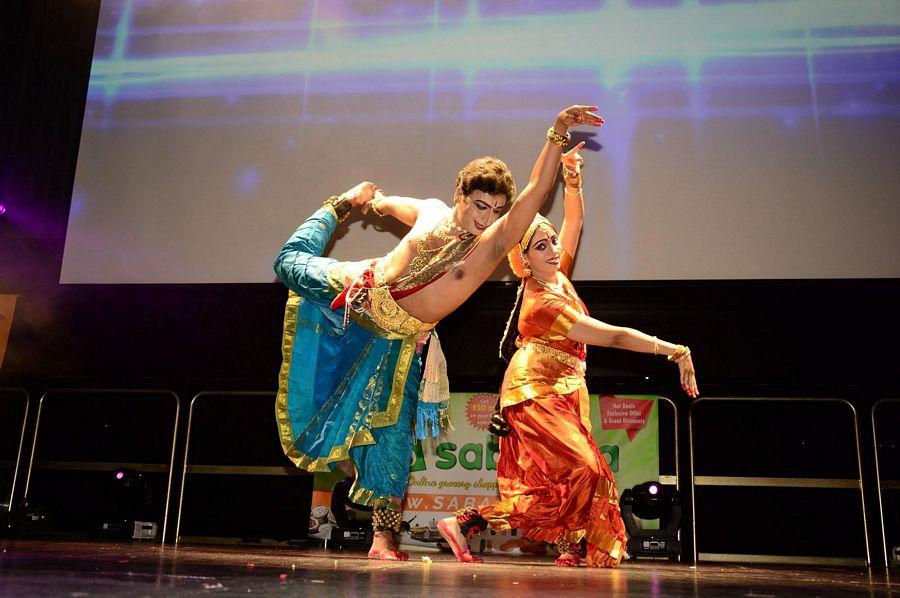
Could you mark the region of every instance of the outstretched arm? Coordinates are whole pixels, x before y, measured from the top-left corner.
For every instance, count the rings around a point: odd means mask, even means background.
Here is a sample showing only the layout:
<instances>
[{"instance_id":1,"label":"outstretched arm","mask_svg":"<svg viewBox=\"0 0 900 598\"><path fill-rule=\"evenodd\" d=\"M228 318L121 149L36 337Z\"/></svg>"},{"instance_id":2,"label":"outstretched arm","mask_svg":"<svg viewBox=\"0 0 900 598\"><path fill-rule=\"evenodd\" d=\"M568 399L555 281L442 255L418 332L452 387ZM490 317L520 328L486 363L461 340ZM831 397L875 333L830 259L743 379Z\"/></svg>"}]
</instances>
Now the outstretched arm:
<instances>
[{"instance_id":1,"label":"outstretched arm","mask_svg":"<svg viewBox=\"0 0 900 598\"><path fill-rule=\"evenodd\" d=\"M363 206L364 213L373 212L379 216L391 216L410 227L414 225L422 213L433 210L448 209L445 203L438 199L420 199L398 196L386 196L379 188L375 193L374 199Z\"/></svg>"},{"instance_id":2,"label":"outstretched arm","mask_svg":"<svg viewBox=\"0 0 900 598\"><path fill-rule=\"evenodd\" d=\"M505 255L522 237L552 188L563 148L547 139L535 163L528 183L513 203L508 213L496 221L483 235L484 241L490 242L497 256ZM558 114L552 129L560 136L565 136L570 127L581 125L599 126L603 125L603 119L592 112L598 107L577 105L566 109Z\"/></svg>"},{"instance_id":3,"label":"outstretched arm","mask_svg":"<svg viewBox=\"0 0 900 598\"><path fill-rule=\"evenodd\" d=\"M572 326L566 334L569 339L587 344L622 349L644 353L656 353L667 356L675 355L680 372L682 387L689 396L694 398L699 395L694 368L689 351L685 354L685 348L650 336L635 329L611 325L587 316L581 316ZM680 353L685 355L679 358Z\"/></svg>"},{"instance_id":4,"label":"outstretched arm","mask_svg":"<svg viewBox=\"0 0 900 598\"><path fill-rule=\"evenodd\" d=\"M584 216L584 205L582 191L581 167L583 163L583 159L578 152L586 143L582 142L571 150L563 154L561 159L563 170L563 177L565 185L564 198L564 217L562 226L560 230L560 242L563 250L574 257L578 247Z\"/></svg>"}]
</instances>

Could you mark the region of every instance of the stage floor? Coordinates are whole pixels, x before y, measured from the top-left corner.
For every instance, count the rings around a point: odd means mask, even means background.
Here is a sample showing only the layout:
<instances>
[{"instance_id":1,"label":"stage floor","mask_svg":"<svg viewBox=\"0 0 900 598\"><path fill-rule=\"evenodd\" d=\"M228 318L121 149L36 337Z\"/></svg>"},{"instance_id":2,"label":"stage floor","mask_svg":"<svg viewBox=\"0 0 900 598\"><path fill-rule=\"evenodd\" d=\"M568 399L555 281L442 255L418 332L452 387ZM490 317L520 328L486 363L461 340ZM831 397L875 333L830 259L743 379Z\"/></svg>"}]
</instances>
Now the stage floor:
<instances>
[{"instance_id":1,"label":"stage floor","mask_svg":"<svg viewBox=\"0 0 900 598\"><path fill-rule=\"evenodd\" d=\"M206 594L227 595L304 595L309 593L332 597L365 595L394 597L417 595L439 596L498 595L538 596L545 598L561 594L659 596L734 595L760 597L791 596L900 596L900 585L883 571L869 572L863 569L811 568L702 564L698 568L661 561L625 562L619 569L556 568L551 557L489 557L489 563L462 565L445 553L429 553L430 565L421 560L424 553L412 553L410 561L403 563L368 561L364 554L284 547L183 545L176 547L142 543L0 541L0 596L129 596L135 598L148 595L183 596Z\"/></svg>"}]
</instances>

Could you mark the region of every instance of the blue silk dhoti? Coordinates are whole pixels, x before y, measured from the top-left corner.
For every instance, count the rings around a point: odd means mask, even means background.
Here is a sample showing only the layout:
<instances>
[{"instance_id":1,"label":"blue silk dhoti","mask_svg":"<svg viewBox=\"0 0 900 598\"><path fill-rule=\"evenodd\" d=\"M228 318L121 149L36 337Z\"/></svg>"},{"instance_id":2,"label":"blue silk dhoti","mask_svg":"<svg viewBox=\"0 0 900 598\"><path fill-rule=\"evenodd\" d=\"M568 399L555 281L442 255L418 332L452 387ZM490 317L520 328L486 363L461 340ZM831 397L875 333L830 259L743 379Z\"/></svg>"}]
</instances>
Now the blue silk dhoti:
<instances>
[{"instance_id":1,"label":"blue silk dhoti","mask_svg":"<svg viewBox=\"0 0 900 598\"><path fill-rule=\"evenodd\" d=\"M404 497L415 436L437 431L437 405L419 402L422 373L422 347L433 325L418 321L396 305L386 287L367 289L367 309L351 310L347 319L344 309L331 310L331 302L353 281L354 265L321 256L338 222L332 209L320 208L294 232L273 264L278 277L290 290L285 312L279 387L276 402L276 419L284 452L297 466L313 472L331 471L338 461L352 460L357 478L349 499L356 504L371 505L377 500Z\"/></svg>"}]
</instances>

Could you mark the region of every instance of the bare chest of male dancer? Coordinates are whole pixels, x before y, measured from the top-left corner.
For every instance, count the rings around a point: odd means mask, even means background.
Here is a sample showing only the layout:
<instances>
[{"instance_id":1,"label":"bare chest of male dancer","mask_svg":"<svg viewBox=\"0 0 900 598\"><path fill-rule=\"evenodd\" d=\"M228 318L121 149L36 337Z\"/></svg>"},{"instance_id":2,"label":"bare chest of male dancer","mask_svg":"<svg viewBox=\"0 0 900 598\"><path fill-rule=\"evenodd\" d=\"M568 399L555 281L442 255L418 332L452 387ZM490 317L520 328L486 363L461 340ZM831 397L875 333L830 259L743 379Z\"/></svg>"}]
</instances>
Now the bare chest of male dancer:
<instances>
[{"instance_id":1,"label":"bare chest of male dancer","mask_svg":"<svg viewBox=\"0 0 900 598\"><path fill-rule=\"evenodd\" d=\"M453 311L467 299L493 271L502 256L499 251L490 251L493 244L483 237L489 236L487 231L480 238L472 239L473 247L447 270L430 280L423 280L425 284L410 294L398 298L397 303L412 316L424 322L436 323ZM386 284L390 285L410 275L414 260L421 257L423 242L427 243L435 234L436 229L446 224L447 219L453 219L453 210L445 206L439 206L423 211L410 231L393 250L381 259Z\"/></svg>"}]
</instances>

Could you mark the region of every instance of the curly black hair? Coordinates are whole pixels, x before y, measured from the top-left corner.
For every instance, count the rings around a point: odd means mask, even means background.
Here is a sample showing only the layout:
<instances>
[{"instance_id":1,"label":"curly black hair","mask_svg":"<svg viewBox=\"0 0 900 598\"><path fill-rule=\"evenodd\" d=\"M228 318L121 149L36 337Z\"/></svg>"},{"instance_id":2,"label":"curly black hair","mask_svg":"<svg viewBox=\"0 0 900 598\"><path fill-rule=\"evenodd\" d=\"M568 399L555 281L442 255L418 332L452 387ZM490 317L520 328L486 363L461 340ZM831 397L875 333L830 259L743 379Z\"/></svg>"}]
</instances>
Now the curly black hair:
<instances>
[{"instance_id":1,"label":"curly black hair","mask_svg":"<svg viewBox=\"0 0 900 598\"><path fill-rule=\"evenodd\" d=\"M466 196L477 190L493 195L501 194L505 195L508 204L516 197L516 188L514 180L510 171L504 162L494 157L486 156L469 162L457 175L456 185L463 195Z\"/></svg>"}]
</instances>

